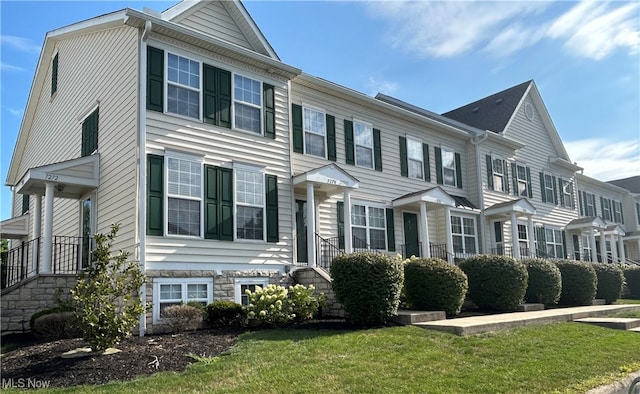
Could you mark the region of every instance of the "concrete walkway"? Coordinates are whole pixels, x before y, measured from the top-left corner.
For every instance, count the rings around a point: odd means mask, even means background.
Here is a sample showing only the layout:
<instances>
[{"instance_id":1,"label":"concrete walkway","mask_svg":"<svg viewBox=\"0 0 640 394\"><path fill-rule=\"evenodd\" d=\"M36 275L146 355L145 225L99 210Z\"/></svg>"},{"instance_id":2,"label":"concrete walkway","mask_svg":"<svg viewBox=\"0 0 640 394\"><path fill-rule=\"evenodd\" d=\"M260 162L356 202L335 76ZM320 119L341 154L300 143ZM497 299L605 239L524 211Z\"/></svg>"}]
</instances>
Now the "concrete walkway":
<instances>
[{"instance_id":1,"label":"concrete walkway","mask_svg":"<svg viewBox=\"0 0 640 394\"><path fill-rule=\"evenodd\" d=\"M560 308L538 311L506 313L471 317L440 320L425 322L416 322L412 324L421 328L450 332L459 335L468 335L494 331L511 328L558 322L565 322L592 317L596 317L625 311L640 310L640 304L627 304L623 305L599 305L565 308Z\"/></svg>"}]
</instances>

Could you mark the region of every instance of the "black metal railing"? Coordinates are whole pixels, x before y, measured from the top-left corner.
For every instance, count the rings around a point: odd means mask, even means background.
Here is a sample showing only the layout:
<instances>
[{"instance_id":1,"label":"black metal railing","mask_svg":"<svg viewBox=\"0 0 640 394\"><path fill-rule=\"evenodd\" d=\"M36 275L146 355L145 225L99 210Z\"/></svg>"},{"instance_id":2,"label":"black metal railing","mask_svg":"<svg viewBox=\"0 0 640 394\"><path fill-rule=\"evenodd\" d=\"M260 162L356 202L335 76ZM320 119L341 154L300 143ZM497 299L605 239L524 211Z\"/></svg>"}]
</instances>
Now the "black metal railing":
<instances>
[{"instance_id":1,"label":"black metal railing","mask_svg":"<svg viewBox=\"0 0 640 394\"><path fill-rule=\"evenodd\" d=\"M455 256L451 253L447 251L447 249L446 244L436 244L430 243L429 246L430 256L433 258L438 258L447 261L453 261Z\"/></svg>"},{"instance_id":2,"label":"black metal railing","mask_svg":"<svg viewBox=\"0 0 640 394\"><path fill-rule=\"evenodd\" d=\"M422 242L417 242L419 243L405 244L400 245L403 260L404 259L409 258L413 256L417 257L421 257L422 251Z\"/></svg>"},{"instance_id":3,"label":"black metal railing","mask_svg":"<svg viewBox=\"0 0 640 394\"><path fill-rule=\"evenodd\" d=\"M40 245L40 237L32 240L23 242L20 245L2 253L2 263L0 266L0 285L2 289L15 285L23 281L37 272L38 268L38 260Z\"/></svg>"},{"instance_id":4,"label":"black metal railing","mask_svg":"<svg viewBox=\"0 0 640 394\"><path fill-rule=\"evenodd\" d=\"M54 236L52 255L52 272L60 274L76 274L80 269L88 267L91 261L91 254L95 248L95 239L90 237Z\"/></svg>"},{"instance_id":5,"label":"black metal railing","mask_svg":"<svg viewBox=\"0 0 640 394\"><path fill-rule=\"evenodd\" d=\"M340 237L335 237L326 239L315 233L316 251L316 265L319 267L329 271L331 263L335 257L344 254L344 250L339 246L342 246L340 241Z\"/></svg>"},{"instance_id":6,"label":"black metal railing","mask_svg":"<svg viewBox=\"0 0 640 394\"><path fill-rule=\"evenodd\" d=\"M491 254L512 257L514 257L514 248L509 246L500 246L502 247L492 248L490 251ZM534 256L528 247L519 247L520 258L526 258Z\"/></svg>"}]
</instances>

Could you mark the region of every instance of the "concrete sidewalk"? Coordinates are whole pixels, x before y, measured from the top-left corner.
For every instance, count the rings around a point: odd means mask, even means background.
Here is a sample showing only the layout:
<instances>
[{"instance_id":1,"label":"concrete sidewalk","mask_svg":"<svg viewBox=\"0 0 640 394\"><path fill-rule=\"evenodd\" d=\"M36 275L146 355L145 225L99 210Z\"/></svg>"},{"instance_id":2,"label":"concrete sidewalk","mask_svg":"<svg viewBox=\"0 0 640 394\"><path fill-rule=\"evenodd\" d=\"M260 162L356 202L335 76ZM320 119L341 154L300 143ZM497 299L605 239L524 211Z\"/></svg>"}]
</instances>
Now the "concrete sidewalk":
<instances>
[{"instance_id":1,"label":"concrete sidewalk","mask_svg":"<svg viewBox=\"0 0 640 394\"><path fill-rule=\"evenodd\" d=\"M577 307L549 309L540 311L518 312L459 318L412 323L414 325L423 328L449 332L459 335L468 335L494 331L511 328L535 325L556 322L563 322L592 317L596 317L621 312L635 310L640 310L640 304L627 304L623 305L598 305Z\"/></svg>"}]
</instances>

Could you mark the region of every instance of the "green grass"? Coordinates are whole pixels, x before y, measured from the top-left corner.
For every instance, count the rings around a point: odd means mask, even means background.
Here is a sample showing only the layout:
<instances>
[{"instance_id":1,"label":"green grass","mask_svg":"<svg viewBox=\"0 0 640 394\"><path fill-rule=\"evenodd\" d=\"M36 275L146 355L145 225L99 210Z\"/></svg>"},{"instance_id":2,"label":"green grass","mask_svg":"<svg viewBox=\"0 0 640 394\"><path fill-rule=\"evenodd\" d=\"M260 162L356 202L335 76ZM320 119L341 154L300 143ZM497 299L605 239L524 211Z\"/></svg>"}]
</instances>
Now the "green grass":
<instances>
[{"instance_id":1,"label":"green grass","mask_svg":"<svg viewBox=\"0 0 640 394\"><path fill-rule=\"evenodd\" d=\"M609 329L577 323L559 323L502 331L489 334L463 337L412 327L398 327L351 331L277 329L244 334L232 352L223 356L194 364L183 374L163 373L131 382L49 391L54 392L119 393L160 392L185 393L281 393L285 392L302 393L367 392L404 393L408 392L443 393L492 392L497 393L580 392L617 379L640 368L639 337L637 333Z\"/></svg>"},{"instance_id":2,"label":"green grass","mask_svg":"<svg viewBox=\"0 0 640 394\"><path fill-rule=\"evenodd\" d=\"M614 303L617 304L640 304L640 299L619 299Z\"/></svg>"}]
</instances>

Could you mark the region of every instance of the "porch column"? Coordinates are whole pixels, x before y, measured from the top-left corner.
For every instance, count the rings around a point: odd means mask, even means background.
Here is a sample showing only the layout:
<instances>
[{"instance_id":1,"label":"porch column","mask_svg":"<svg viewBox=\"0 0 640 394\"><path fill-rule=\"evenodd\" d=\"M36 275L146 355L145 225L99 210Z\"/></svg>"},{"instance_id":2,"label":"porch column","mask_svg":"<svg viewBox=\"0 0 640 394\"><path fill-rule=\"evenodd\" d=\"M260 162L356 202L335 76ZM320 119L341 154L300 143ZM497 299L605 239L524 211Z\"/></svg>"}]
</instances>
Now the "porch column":
<instances>
[{"instance_id":1,"label":"porch column","mask_svg":"<svg viewBox=\"0 0 640 394\"><path fill-rule=\"evenodd\" d=\"M53 219L53 211L55 187L55 183L45 183L45 196L44 219L44 224L43 247L41 273L52 273L52 263Z\"/></svg>"},{"instance_id":2,"label":"porch column","mask_svg":"<svg viewBox=\"0 0 640 394\"><path fill-rule=\"evenodd\" d=\"M42 222L41 224L42 206L42 197L38 194L33 195L34 199L34 206L32 214L33 240L35 240L32 251L32 270L35 274L38 269L38 265L40 254L39 248L40 242L39 238L41 237L41 230Z\"/></svg>"},{"instance_id":3,"label":"porch column","mask_svg":"<svg viewBox=\"0 0 640 394\"><path fill-rule=\"evenodd\" d=\"M607 259L607 252L605 234L605 229L601 229L599 230L600 234L600 249L601 257L600 261L604 263Z\"/></svg>"},{"instance_id":4,"label":"porch column","mask_svg":"<svg viewBox=\"0 0 640 394\"><path fill-rule=\"evenodd\" d=\"M620 255L619 257L621 262L625 262L626 261L626 257L624 247L623 237L621 235L619 238L619 243Z\"/></svg>"},{"instance_id":5,"label":"porch column","mask_svg":"<svg viewBox=\"0 0 640 394\"><path fill-rule=\"evenodd\" d=\"M533 217L529 215L528 220L528 231L527 229L528 235L527 233L528 239L528 244L529 250L528 257L535 257L535 241L534 230Z\"/></svg>"},{"instance_id":6,"label":"porch column","mask_svg":"<svg viewBox=\"0 0 640 394\"><path fill-rule=\"evenodd\" d=\"M350 194L351 190L347 188L344 191L343 199L344 197L344 221L343 219L344 227L344 245L345 253L352 253L353 249L352 244L353 239L352 235L351 218L351 203Z\"/></svg>"},{"instance_id":7,"label":"porch column","mask_svg":"<svg viewBox=\"0 0 640 394\"><path fill-rule=\"evenodd\" d=\"M448 253L448 259L449 263L454 264L454 255L452 235L451 228L451 220L450 207L446 206L445 209L446 241L446 249Z\"/></svg>"},{"instance_id":8,"label":"porch column","mask_svg":"<svg viewBox=\"0 0 640 394\"><path fill-rule=\"evenodd\" d=\"M312 182L307 182L306 186L307 196L307 237L308 259L308 265L312 267L316 267L317 263L316 249L315 236L316 232L315 219L315 209L314 190L314 186Z\"/></svg>"},{"instance_id":9,"label":"porch column","mask_svg":"<svg viewBox=\"0 0 640 394\"><path fill-rule=\"evenodd\" d=\"M596 243L595 232L593 227L590 227L589 232L590 249L591 261L593 262L597 262L597 248Z\"/></svg>"},{"instance_id":10,"label":"porch column","mask_svg":"<svg viewBox=\"0 0 640 394\"><path fill-rule=\"evenodd\" d=\"M514 211L512 211L510 216L511 226L512 249L512 257L517 260L521 259L520 258L519 242L518 233L517 219Z\"/></svg>"},{"instance_id":11,"label":"porch column","mask_svg":"<svg viewBox=\"0 0 640 394\"><path fill-rule=\"evenodd\" d=\"M427 203L421 200L420 205L420 234L422 246L422 251L421 255L427 258L431 258L429 243L430 243L429 238L428 230L427 207Z\"/></svg>"},{"instance_id":12,"label":"porch column","mask_svg":"<svg viewBox=\"0 0 640 394\"><path fill-rule=\"evenodd\" d=\"M611 234L610 239L610 246L612 254L612 262L617 262L618 260L618 256L616 244L616 238L615 234Z\"/></svg>"}]
</instances>

